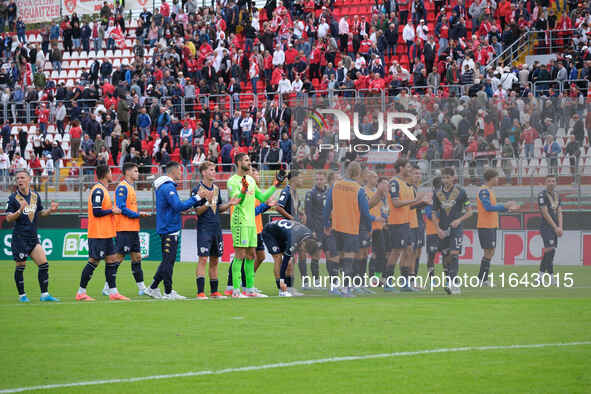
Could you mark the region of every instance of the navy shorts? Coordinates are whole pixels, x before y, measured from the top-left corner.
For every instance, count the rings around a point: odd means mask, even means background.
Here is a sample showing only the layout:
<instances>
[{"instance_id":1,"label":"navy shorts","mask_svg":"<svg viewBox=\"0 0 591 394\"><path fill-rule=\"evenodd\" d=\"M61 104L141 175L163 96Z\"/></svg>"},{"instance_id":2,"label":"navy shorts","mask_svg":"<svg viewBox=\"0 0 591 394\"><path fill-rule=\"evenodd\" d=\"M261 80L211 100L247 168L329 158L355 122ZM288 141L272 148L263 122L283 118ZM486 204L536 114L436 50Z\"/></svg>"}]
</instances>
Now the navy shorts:
<instances>
[{"instance_id":1,"label":"navy shorts","mask_svg":"<svg viewBox=\"0 0 591 394\"><path fill-rule=\"evenodd\" d=\"M197 240L198 256L201 257L221 257L223 254L223 240L221 231L211 231L197 230Z\"/></svg>"},{"instance_id":2,"label":"navy shorts","mask_svg":"<svg viewBox=\"0 0 591 394\"><path fill-rule=\"evenodd\" d=\"M13 258L15 262L24 262L36 246L36 245L40 244L38 237L25 237L13 234L11 242L11 247Z\"/></svg>"},{"instance_id":3,"label":"navy shorts","mask_svg":"<svg viewBox=\"0 0 591 394\"><path fill-rule=\"evenodd\" d=\"M436 234L430 234L426 236L426 241L427 253L435 253L440 250L439 249L440 239L438 235Z\"/></svg>"},{"instance_id":4,"label":"navy shorts","mask_svg":"<svg viewBox=\"0 0 591 394\"><path fill-rule=\"evenodd\" d=\"M495 228L478 228L478 234L480 245L482 249L496 249L497 229Z\"/></svg>"},{"instance_id":5,"label":"navy shorts","mask_svg":"<svg viewBox=\"0 0 591 394\"><path fill-rule=\"evenodd\" d=\"M361 244L359 235L356 235L333 231L334 234L336 250L340 253L355 253L359 251Z\"/></svg>"},{"instance_id":6,"label":"navy shorts","mask_svg":"<svg viewBox=\"0 0 591 394\"><path fill-rule=\"evenodd\" d=\"M100 260L104 259L108 256L115 254L115 250L113 240L112 238L88 238L89 257L95 260Z\"/></svg>"},{"instance_id":7,"label":"navy shorts","mask_svg":"<svg viewBox=\"0 0 591 394\"><path fill-rule=\"evenodd\" d=\"M140 253L141 250L140 245L139 232L129 231L124 231L122 232L117 232L116 237L116 252L124 256L129 253Z\"/></svg>"},{"instance_id":8,"label":"navy shorts","mask_svg":"<svg viewBox=\"0 0 591 394\"><path fill-rule=\"evenodd\" d=\"M338 254L336 246L336 240L334 235L332 232L328 235L322 233L321 243L322 241L322 247L327 257L331 257L339 255Z\"/></svg>"},{"instance_id":9,"label":"navy shorts","mask_svg":"<svg viewBox=\"0 0 591 394\"><path fill-rule=\"evenodd\" d=\"M440 240L439 244L439 248L442 253L446 254L453 251L458 251L461 253L462 249L463 237L463 228L453 228L449 227L450 233L446 238Z\"/></svg>"},{"instance_id":10,"label":"navy shorts","mask_svg":"<svg viewBox=\"0 0 591 394\"><path fill-rule=\"evenodd\" d=\"M360 232L359 237L361 248L367 248L371 246L371 234L369 231L365 231L363 230L361 231Z\"/></svg>"},{"instance_id":11,"label":"navy shorts","mask_svg":"<svg viewBox=\"0 0 591 394\"><path fill-rule=\"evenodd\" d=\"M277 240L276 237L271 232L264 229L262 233L262 237L265 245L270 254L273 255L284 253L288 248L287 241Z\"/></svg>"},{"instance_id":12,"label":"navy shorts","mask_svg":"<svg viewBox=\"0 0 591 394\"><path fill-rule=\"evenodd\" d=\"M388 225L387 231L388 231L389 246L389 250L396 249L405 249L408 245L410 232L409 223L403 223L405 224Z\"/></svg>"},{"instance_id":13,"label":"navy shorts","mask_svg":"<svg viewBox=\"0 0 591 394\"><path fill-rule=\"evenodd\" d=\"M420 226L419 227L415 229L415 248L418 249L423 248L425 244L425 228Z\"/></svg>"},{"instance_id":14,"label":"navy shorts","mask_svg":"<svg viewBox=\"0 0 591 394\"><path fill-rule=\"evenodd\" d=\"M406 245L409 246L414 249L416 248L417 238L416 240L417 232L417 228L410 228L409 226L409 230L406 241L407 242Z\"/></svg>"},{"instance_id":15,"label":"navy shorts","mask_svg":"<svg viewBox=\"0 0 591 394\"><path fill-rule=\"evenodd\" d=\"M558 239L557 235L556 234L552 228L546 226L542 226L541 228L540 226L540 236L542 237L544 248L546 248L557 247Z\"/></svg>"},{"instance_id":16,"label":"navy shorts","mask_svg":"<svg viewBox=\"0 0 591 394\"><path fill-rule=\"evenodd\" d=\"M256 251L264 251L265 249L264 241L263 240L262 233L258 233L260 234L257 234L257 244Z\"/></svg>"},{"instance_id":17,"label":"navy shorts","mask_svg":"<svg viewBox=\"0 0 591 394\"><path fill-rule=\"evenodd\" d=\"M177 234L160 234L161 240L162 263L166 263L172 265L175 263L177 257L178 241L179 238Z\"/></svg>"}]
</instances>

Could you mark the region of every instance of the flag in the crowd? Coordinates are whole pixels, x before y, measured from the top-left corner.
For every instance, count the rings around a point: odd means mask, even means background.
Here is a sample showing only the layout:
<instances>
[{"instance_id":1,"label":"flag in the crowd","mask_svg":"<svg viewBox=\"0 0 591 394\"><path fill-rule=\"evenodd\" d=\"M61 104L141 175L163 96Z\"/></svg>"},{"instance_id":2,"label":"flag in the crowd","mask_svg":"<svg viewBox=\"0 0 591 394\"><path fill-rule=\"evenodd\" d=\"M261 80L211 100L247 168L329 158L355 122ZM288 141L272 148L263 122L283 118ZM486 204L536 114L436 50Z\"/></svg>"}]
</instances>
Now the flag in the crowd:
<instances>
[{"instance_id":1,"label":"flag in the crowd","mask_svg":"<svg viewBox=\"0 0 591 394\"><path fill-rule=\"evenodd\" d=\"M121 30L120 26L117 26L112 30L111 35L112 37L115 41L117 47L121 49L125 47L125 38Z\"/></svg>"}]
</instances>

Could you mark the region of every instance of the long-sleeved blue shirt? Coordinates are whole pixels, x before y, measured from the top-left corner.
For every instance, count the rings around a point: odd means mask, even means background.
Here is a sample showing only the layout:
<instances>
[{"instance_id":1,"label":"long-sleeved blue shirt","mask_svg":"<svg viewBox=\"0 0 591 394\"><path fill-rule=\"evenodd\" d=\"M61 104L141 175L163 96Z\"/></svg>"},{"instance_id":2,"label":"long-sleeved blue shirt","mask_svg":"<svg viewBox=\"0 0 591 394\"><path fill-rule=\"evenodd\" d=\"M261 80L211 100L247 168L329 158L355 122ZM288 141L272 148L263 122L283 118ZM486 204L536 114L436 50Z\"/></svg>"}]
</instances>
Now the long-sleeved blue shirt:
<instances>
[{"instance_id":1,"label":"long-sleeved blue shirt","mask_svg":"<svg viewBox=\"0 0 591 394\"><path fill-rule=\"evenodd\" d=\"M360 223L363 222L369 224L369 228L371 228L371 224L376 218L370 214L368 201L367 196L363 188L360 188L357 195L357 200L360 213ZM326 201L323 216L323 221L325 229L330 227L332 211L332 194L333 188L330 188Z\"/></svg>"},{"instance_id":2,"label":"long-sleeved blue shirt","mask_svg":"<svg viewBox=\"0 0 591 394\"><path fill-rule=\"evenodd\" d=\"M504 205L500 204L492 205L491 201L490 200L490 192L486 189L480 189L478 197L482 204L485 210L489 212L505 212L508 210L507 209Z\"/></svg>"},{"instance_id":3,"label":"long-sleeved blue shirt","mask_svg":"<svg viewBox=\"0 0 591 394\"><path fill-rule=\"evenodd\" d=\"M140 216L138 212L133 211L126 206L128 191L127 187L124 185L120 185L115 189L116 202L116 206L121 210L121 214L130 218L137 218Z\"/></svg>"},{"instance_id":4,"label":"long-sleeved blue shirt","mask_svg":"<svg viewBox=\"0 0 591 394\"><path fill-rule=\"evenodd\" d=\"M191 197L185 201L181 201L176 190L176 184L170 177L162 176L154 182L156 190L156 222L158 234L168 234L177 232L181 230L181 212L204 203L204 201L198 197Z\"/></svg>"}]
</instances>

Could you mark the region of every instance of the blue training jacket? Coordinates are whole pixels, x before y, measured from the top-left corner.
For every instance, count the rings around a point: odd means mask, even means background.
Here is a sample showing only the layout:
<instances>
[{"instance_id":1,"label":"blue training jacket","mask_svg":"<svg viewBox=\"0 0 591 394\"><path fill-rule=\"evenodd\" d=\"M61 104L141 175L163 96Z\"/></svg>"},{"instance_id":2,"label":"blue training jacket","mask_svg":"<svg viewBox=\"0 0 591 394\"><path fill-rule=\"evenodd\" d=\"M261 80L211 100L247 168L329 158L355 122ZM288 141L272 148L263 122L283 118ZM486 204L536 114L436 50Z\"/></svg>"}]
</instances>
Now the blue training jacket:
<instances>
[{"instance_id":1,"label":"blue training jacket","mask_svg":"<svg viewBox=\"0 0 591 394\"><path fill-rule=\"evenodd\" d=\"M185 201L181 201L176 190L176 184L169 176L161 176L153 183L156 190L156 222L158 234L170 234L181 230L181 212L203 204L205 199L197 197L191 197Z\"/></svg>"}]
</instances>

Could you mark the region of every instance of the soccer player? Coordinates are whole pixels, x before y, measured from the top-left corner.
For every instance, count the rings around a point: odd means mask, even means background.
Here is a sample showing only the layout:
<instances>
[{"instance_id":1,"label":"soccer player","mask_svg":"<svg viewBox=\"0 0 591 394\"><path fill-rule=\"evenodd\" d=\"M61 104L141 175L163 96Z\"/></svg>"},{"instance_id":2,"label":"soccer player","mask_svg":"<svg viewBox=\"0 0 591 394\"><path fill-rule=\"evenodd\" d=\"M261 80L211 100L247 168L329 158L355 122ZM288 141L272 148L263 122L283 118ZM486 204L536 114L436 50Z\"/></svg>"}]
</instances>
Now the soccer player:
<instances>
[{"instance_id":1,"label":"soccer player","mask_svg":"<svg viewBox=\"0 0 591 394\"><path fill-rule=\"evenodd\" d=\"M281 219L281 220L271 222L265 225L262 235L266 246L274 260L274 273L280 297L289 297L293 296L286 283L286 278L289 260L298 249L302 252L311 255L316 255L318 250L318 242L314 238L311 230L299 222L292 220Z\"/></svg>"},{"instance_id":2,"label":"soccer player","mask_svg":"<svg viewBox=\"0 0 591 394\"><path fill-rule=\"evenodd\" d=\"M448 294L452 294L456 295L461 293L460 288L453 283L457 276L459 268L459 255L462 247L463 235L462 223L472 215L472 210L471 203L463 189L455 184L455 172L453 168L447 167L441 170L443 187L433 194L433 213L432 218L440 240L439 245L443 258L444 270L447 270L447 284L444 289Z\"/></svg>"},{"instance_id":3,"label":"soccer player","mask_svg":"<svg viewBox=\"0 0 591 394\"><path fill-rule=\"evenodd\" d=\"M412 272L416 279L418 275L420 256L425 243L425 223L423 215L423 208L424 208L433 202L429 200L428 203L424 201L411 206L411 228L413 228L414 233L413 237L414 243L414 248L411 252L411 262L413 263ZM410 185L415 195L422 179L422 174L418 165L414 164L413 167ZM416 215L416 226L412 217L412 216ZM429 197L428 193L425 198Z\"/></svg>"},{"instance_id":4,"label":"soccer player","mask_svg":"<svg viewBox=\"0 0 591 394\"><path fill-rule=\"evenodd\" d=\"M426 282L429 283L430 279L434 276L434 267L436 255L439 250L439 242L440 240L432 218L433 213L432 208L432 204L430 204L425 207L425 223L426 241L427 263L427 278ZM433 193L437 192L441 186L441 177L435 177L432 181Z\"/></svg>"},{"instance_id":5,"label":"soccer player","mask_svg":"<svg viewBox=\"0 0 591 394\"><path fill-rule=\"evenodd\" d=\"M277 174L273 185L264 193L259 189L254 180L249 174L251 168L250 157L243 153L238 153L235 157L235 162L237 166L237 173L228 179L227 184L230 198L240 198L241 202L234 207L231 217L231 228L235 253L235 262L241 262L232 266L233 288L232 298L245 298L240 290L241 278L241 264L244 263L246 276L247 296L252 297L267 297L255 291L254 282L254 263L257 240L255 216L255 198L265 203L284 180L286 176L285 172L282 168Z\"/></svg>"},{"instance_id":6,"label":"soccer player","mask_svg":"<svg viewBox=\"0 0 591 394\"><path fill-rule=\"evenodd\" d=\"M40 301L54 302L59 300L48 293L49 276L49 268L46 255L39 241L37 230L37 220L39 216L47 216L57 211L58 204L52 201L49 208L43 209L41 196L30 188L31 176L25 169L17 171L15 175L17 186L16 191L9 196L6 212L6 222L15 222L11 243L11 251L16 264L14 276L20 302L29 302L24 287L24 272L28 256L38 265L38 280L41 292Z\"/></svg>"},{"instance_id":7,"label":"soccer player","mask_svg":"<svg viewBox=\"0 0 591 394\"><path fill-rule=\"evenodd\" d=\"M370 256L369 269L369 273L370 277L376 276L380 277L384 271L386 263L386 240L385 235L387 234L384 228L385 224L380 221L375 221L372 225L371 240L372 252ZM387 178L378 178L376 173L372 171L368 173L368 185L366 192L370 201L370 213L376 217L388 217L388 206L386 201L385 194L380 190L386 190L390 187Z\"/></svg>"},{"instance_id":8,"label":"soccer player","mask_svg":"<svg viewBox=\"0 0 591 394\"><path fill-rule=\"evenodd\" d=\"M333 231L336 243L336 248L339 254L339 262L345 275L352 279L355 274L354 266L356 253L360 247L360 224L362 220L368 222L370 227L372 222L377 219L370 214L367 196L360 184L356 180L361 176L361 166L358 162L354 161L349 163L346 169L346 179L337 181L329 191L324 212L324 219L325 233L329 234L329 229ZM345 285L341 294L346 297L353 296L349 288Z\"/></svg>"},{"instance_id":9,"label":"soccer player","mask_svg":"<svg viewBox=\"0 0 591 394\"><path fill-rule=\"evenodd\" d=\"M328 246L328 237L324 233L322 220L324 207L328 195L327 178L324 171L317 171L315 177L315 184L311 190L306 193L305 200L305 209L306 225L313 233L314 238L322 242L318 252L319 256L323 250L327 260L327 269L330 273L328 266L333 263L329 261L329 256L332 257L334 255ZM317 257L312 255L310 268L313 277L318 278L314 286L315 288L321 282L319 274L319 263Z\"/></svg>"},{"instance_id":10,"label":"soccer player","mask_svg":"<svg viewBox=\"0 0 591 394\"><path fill-rule=\"evenodd\" d=\"M173 270L177 255L178 244L181 227L181 212L204 204L206 200L211 200L212 193L203 188L198 194L184 201L180 200L176 189L177 185L182 179L183 170L181 165L174 161L169 161L165 167L166 175L157 178L154 183L156 194L156 219L157 231L161 238L162 260L153 278L152 284L145 290L145 294L155 299L180 300L187 298L173 290ZM158 287L160 282L164 282L165 293L163 296Z\"/></svg>"},{"instance_id":11,"label":"soccer player","mask_svg":"<svg viewBox=\"0 0 591 394\"><path fill-rule=\"evenodd\" d=\"M371 242L371 230L374 223L363 220L361 220L359 226L359 232L360 248L356 254L355 258L354 267L355 276L363 277L367 269L367 264ZM377 181L377 175L371 171L366 171L362 170L359 177L355 179L360 185L368 200L368 207L371 208L369 204L369 198L367 192L368 187L366 185L367 179L373 176ZM359 294L375 294L373 291L363 286L353 289ZM373 217L381 218L381 214ZM379 224L379 221L374 222ZM370 211L370 215L372 215L371 210Z\"/></svg>"},{"instance_id":12,"label":"soccer player","mask_svg":"<svg viewBox=\"0 0 591 394\"><path fill-rule=\"evenodd\" d=\"M297 220L299 204L297 197L297 189L299 186L299 173L294 170L287 175L288 183L281 192L275 210L288 220ZM293 264L290 259L288 271L288 275L286 278L286 283L289 290L294 296L303 296L303 294L295 290L293 276ZM307 276L307 261L299 256L296 256L298 267L302 278L301 282L302 286L304 285L302 277Z\"/></svg>"},{"instance_id":13,"label":"soccer player","mask_svg":"<svg viewBox=\"0 0 591 394\"><path fill-rule=\"evenodd\" d=\"M561 206L561 201L560 196L555 192L556 182L556 177L553 175L548 175L545 179L546 188L538 196L538 203L542 218L540 228L540 234L543 240L544 247L542 251L543 255L540 265L540 279L546 273L551 275L554 273L553 262L559 237L563 236L563 216Z\"/></svg>"},{"instance_id":14,"label":"soccer player","mask_svg":"<svg viewBox=\"0 0 591 394\"><path fill-rule=\"evenodd\" d=\"M87 295L87 285L101 260L105 260L105 274L108 284L109 300L130 300L118 292L116 286L116 277L118 268L120 264L119 256L115 251L113 240L116 232L115 215L121 214L121 209L113 205L107 186L112 182L112 176L110 168L106 165L97 165L95 174L98 181L90 190L88 201L88 237L89 259L82 272L79 289L76 296L77 301L95 301L92 297Z\"/></svg>"},{"instance_id":15,"label":"soccer player","mask_svg":"<svg viewBox=\"0 0 591 394\"><path fill-rule=\"evenodd\" d=\"M215 164L209 161L204 161L199 168L202 180L191 192L191 196L198 196L200 189L205 189L211 193L211 199L206 200L206 203L195 209L198 216L197 225L197 247L199 259L196 271L197 299L205 299L209 298L205 294L205 270L209 259L210 297L219 299L227 298L218 291L218 263L219 259L223 254L223 241L219 213L226 211L232 206L240 202L240 199L236 198L230 200L224 204L222 200L221 193L218 186L213 183L216 176L216 171Z\"/></svg>"},{"instance_id":16,"label":"soccer player","mask_svg":"<svg viewBox=\"0 0 591 394\"><path fill-rule=\"evenodd\" d=\"M255 220L257 235L257 245L255 253L254 271L256 272L266 257L265 252L265 246L262 237L262 232L263 228L262 221L262 213L275 205L276 201L269 199L266 203L262 203L257 199L255 203ZM223 294L226 296L231 296L234 288L233 285L232 269L234 262L232 261L228 270L227 287ZM257 185L260 183L259 171L253 166L251 164L251 169L250 174ZM241 282L244 292L246 288L246 277L243 264L241 264ZM255 292L260 292L256 289L255 287Z\"/></svg>"},{"instance_id":17,"label":"soccer player","mask_svg":"<svg viewBox=\"0 0 591 394\"><path fill-rule=\"evenodd\" d=\"M484 253L480 266L478 277L481 282L482 286L488 286L488 276L490 267L490 263L495 253L497 234L497 230L499 222L498 213L507 211L517 209L518 205L514 202L510 202L506 205L496 204L496 197L492 188L497 185L498 177L498 172L494 169L488 169L483 173L485 185L480 188L477 197L477 210L478 214L477 221L477 225L479 241Z\"/></svg>"},{"instance_id":18,"label":"soccer player","mask_svg":"<svg viewBox=\"0 0 591 394\"><path fill-rule=\"evenodd\" d=\"M423 201L428 197L419 192L415 195L409 186L406 181L412 172L412 166L406 159L400 158L394 163L394 167L398 175L393 178L390 182L390 189L388 195L389 211L387 232L389 237L390 249L386 269L386 279L393 277L396 264L400 258L400 274L407 279L406 283L403 287L405 291L413 290L408 284L408 278L412 267L410 259L409 241L411 241L410 230L410 206ZM394 287L386 281L384 288L385 291L395 291Z\"/></svg>"},{"instance_id":19,"label":"soccer player","mask_svg":"<svg viewBox=\"0 0 591 394\"><path fill-rule=\"evenodd\" d=\"M139 234L140 226L140 217L146 217L151 215L147 212L140 212L138 208L137 199L133 185L139 178L139 173L137 164L129 162L123 164L123 179L116 188L115 193L115 202L117 207L121 210L121 214L115 216L116 236L115 248L117 255L117 261L122 262L128 252L131 259L131 270L137 285L139 295L144 295L145 287L143 276L143 271L141 265L141 254ZM109 295L109 286L106 281L103 291L103 295Z\"/></svg>"}]
</instances>

